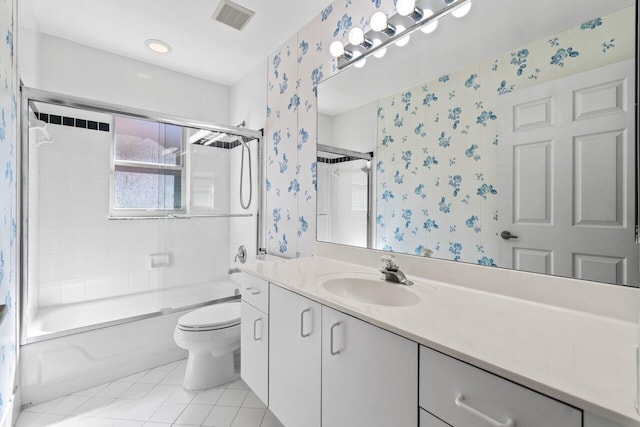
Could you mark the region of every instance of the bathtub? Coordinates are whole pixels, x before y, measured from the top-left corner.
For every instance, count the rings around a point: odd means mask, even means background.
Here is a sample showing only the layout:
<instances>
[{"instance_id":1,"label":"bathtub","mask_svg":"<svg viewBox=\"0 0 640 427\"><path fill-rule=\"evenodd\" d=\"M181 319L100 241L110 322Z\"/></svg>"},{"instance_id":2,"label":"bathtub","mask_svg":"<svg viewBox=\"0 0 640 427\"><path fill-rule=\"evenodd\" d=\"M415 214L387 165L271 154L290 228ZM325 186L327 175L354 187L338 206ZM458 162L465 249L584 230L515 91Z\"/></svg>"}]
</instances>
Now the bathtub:
<instances>
[{"instance_id":1,"label":"bathtub","mask_svg":"<svg viewBox=\"0 0 640 427\"><path fill-rule=\"evenodd\" d=\"M20 355L22 400L25 405L36 404L170 362L185 358L188 353L175 344L173 334L178 318L186 312L201 306L231 301L238 298L238 285L227 279L221 282L183 286L164 290L41 309L30 322Z\"/></svg>"}]
</instances>

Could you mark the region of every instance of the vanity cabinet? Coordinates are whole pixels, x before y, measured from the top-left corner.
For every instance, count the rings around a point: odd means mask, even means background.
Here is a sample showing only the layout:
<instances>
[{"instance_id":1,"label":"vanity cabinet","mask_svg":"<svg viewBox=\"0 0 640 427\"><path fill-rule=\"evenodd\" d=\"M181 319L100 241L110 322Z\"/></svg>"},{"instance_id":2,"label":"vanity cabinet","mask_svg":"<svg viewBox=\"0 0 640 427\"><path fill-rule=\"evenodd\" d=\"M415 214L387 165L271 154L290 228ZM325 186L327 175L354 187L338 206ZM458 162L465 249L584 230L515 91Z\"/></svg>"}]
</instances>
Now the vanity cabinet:
<instances>
[{"instance_id":1,"label":"vanity cabinet","mask_svg":"<svg viewBox=\"0 0 640 427\"><path fill-rule=\"evenodd\" d=\"M328 427L351 427L356 426L379 427L415 427L418 422L418 344L411 341L340 312L323 306L322 311L322 425Z\"/></svg>"},{"instance_id":2,"label":"vanity cabinet","mask_svg":"<svg viewBox=\"0 0 640 427\"><path fill-rule=\"evenodd\" d=\"M240 285L242 298L241 305L241 377L261 400L268 406L268 364L269 330L268 301L269 286L268 282L247 274L241 274L240 277L233 279Z\"/></svg>"},{"instance_id":3,"label":"vanity cabinet","mask_svg":"<svg viewBox=\"0 0 640 427\"><path fill-rule=\"evenodd\" d=\"M270 307L269 382L269 408L285 426L321 427L321 305L285 289L271 285L270 292Z\"/></svg>"},{"instance_id":4,"label":"vanity cabinet","mask_svg":"<svg viewBox=\"0 0 640 427\"><path fill-rule=\"evenodd\" d=\"M582 412L579 410L465 363L423 346L420 346L420 407L453 427L476 427L482 425L512 427L544 427L551 426L582 427ZM437 420L425 416L425 423L420 426L438 426Z\"/></svg>"}]
</instances>

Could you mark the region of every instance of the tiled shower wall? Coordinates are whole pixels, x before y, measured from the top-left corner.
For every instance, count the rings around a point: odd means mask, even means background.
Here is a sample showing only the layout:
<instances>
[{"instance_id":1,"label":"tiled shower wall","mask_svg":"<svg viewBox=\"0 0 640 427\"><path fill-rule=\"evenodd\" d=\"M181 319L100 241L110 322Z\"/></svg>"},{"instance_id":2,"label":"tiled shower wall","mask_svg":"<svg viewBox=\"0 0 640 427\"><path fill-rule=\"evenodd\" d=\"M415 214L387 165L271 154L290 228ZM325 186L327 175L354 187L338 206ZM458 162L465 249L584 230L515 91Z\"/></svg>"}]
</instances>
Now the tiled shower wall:
<instances>
[{"instance_id":1,"label":"tiled shower wall","mask_svg":"<svg viewBox=\"0 0 640 427\"><path fill-rule=\"evenodd\" d=\"M34 140L30 144L30 199L30 243L36 250L30 253L30 302L37 301L39 307L79 302L191 284L213 282L227 277L229 255L226 249L229 241L229 218L109 220L109 160L113 133L79 128L50 124L46 125L55 142L34 148ZM191 174L215 183L214 210L206 213L229 214L230 149L191 146ZM167 254L170 260L169 266L151 267L152 254ZM112 116L82 112L84 119L111 123Z\"/></svg>"},{"instance_id":2,"label":"tiled shower wall","mask_svg":"<svg viewBox=\"0 0 640 427\"><path fill-rule=\"evenodd\" d=\"M364 26L372 14L379 9L390 14L394 8L394 0L338 0L323 10L309 23L268 58L268 77L266 143L267 171L266 193L267 201L266 213L267 243L269 252L287 257L311 256L316 236L316 186L317 174L316 151L317 125L317 84L336 72L335 63L329 52L329 46L332 40L339 39L346 43L348 30L355 25Z\"/></svg>"},{"instance_id":3,"label":"tiled shower wall","mask_svg":"<svg viewBox=\"0 0 640 427\"><path fill-rule=\"evenodd\" d=\"M17 0L0 1L0 208L0 304L7 305L8 313L0 327L0 426L4 427L11 422L11 413L14 402L13 392L17 358L17 332L18 328L17 307L18 296L17 287L18 258L17 253L17 219L16 215L17 187L16 179L17 163L17 99L18 95L16 57L14 48L17 8Z\"/></svg>"}]
</instances>

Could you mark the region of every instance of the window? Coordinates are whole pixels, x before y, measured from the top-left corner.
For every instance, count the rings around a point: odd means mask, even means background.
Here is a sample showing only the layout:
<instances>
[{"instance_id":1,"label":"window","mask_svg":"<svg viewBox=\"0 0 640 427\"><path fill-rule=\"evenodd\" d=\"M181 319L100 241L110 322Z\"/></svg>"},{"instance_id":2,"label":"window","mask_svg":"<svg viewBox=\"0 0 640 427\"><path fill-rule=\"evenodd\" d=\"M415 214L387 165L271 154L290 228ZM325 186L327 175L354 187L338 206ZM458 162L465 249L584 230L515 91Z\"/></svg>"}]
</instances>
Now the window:
<instances>
[{"instance_id":1,"label":"window","mask_svg":"<svg viewBox=\"0 0 640 427\"><path fill-rule=\"evenodd\" d=\"M114 116L114 137L112 163L112 193L110 215L118 217L129 216L162 216L185 212L185 184L184 141L182 127L173 125L119 116Z\"/></svg>"}]
</instances>

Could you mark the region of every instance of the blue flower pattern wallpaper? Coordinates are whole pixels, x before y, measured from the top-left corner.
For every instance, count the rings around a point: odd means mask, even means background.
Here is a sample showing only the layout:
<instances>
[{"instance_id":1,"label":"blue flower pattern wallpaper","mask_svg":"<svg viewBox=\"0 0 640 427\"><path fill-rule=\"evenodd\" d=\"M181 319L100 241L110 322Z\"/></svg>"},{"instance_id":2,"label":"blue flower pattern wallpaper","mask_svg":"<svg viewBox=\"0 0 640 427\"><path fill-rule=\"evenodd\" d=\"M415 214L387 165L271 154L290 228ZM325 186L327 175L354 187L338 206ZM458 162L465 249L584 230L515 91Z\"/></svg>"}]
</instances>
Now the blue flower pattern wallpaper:
<instances>
[{"instance_id":1,"label":"blue flower pattern wallpaper","mask_svg":"<svg viewBox=\"0 0 640 427\"><path fill-rule=\"evenodd\" d=\"M498 198L501 190L497 181L498 156L500 148L498 106L499 97L512 91L634 57L633 10L622 10L611 15L594 19L575 28L485 61L467 69L456 71L379 101L376 182L377 200L376 247L423 256L428 249L433 257L496 266L499 239L499 221Z\"/></svg>"},{"instance_id":2,"label":"blue flower pattern wallpaper","mask_svg":"<svg viewBox=\"0 0 640 427\"><path fill-rule=\"evenodd\" d=\"M464 70L453 72L380 102L378 111L380 156L376 161L377 187L377 247L419 254L428 249L438 257L494 266L495 255L493 227L498 218L497 199L500 190L495 181L495 168L486 168L494 163L499 148L497 107L497 97L515 90L632 57L633 53L633 35L621 33L633 15L626 10L607 17L598 17L569 31L549 37ZM357 1L339 0L327 7L268 58L268 78L266 142L267 170L267 248L272 253L287 257L312 255L316 232L316 191L317 85L338 71L336 63L328 51L329 44L336 39L346 42L348 30L354 26L368 27L368 19L377 10L393 14L394 0ZM400 200L405 211L391 207ZM411 41L428 44L428 38Z\"/></svg>"},{"instance_id":3,"label":"blue flower pattern wallpaper","mask_svg":"<svg viewBox=\"0 0 640 427\"><path fill-rule=\"evenodd\" d=\"M317 127L317 87L319 83L337 72L336 64L329 53L329 45L335 38L347 43L347 33L355 25L366 26L369 18L378 9L390 14L394 9L394 0L357 1L339 0L327 7L268 58L268 79L266 141L266 185L267 247L270 253L291 258L311 255L316 237L316 198L317 176L316 153Z\"/></svg>"},{"instance_id":4,"label":"blue flower pattern wallpaper","mask_svg":"<svg viewBox=\"0 0 640 427\"><path fill-rule=\"evenodd\" d=\"M0 173L0 304L6 304L8 313L0 328L0 424L10 413L12 403L17 354L17 286L16 282L17 268L17 225L16 212L17 190L16 177L17 169L17 83L16 60L14 56L16 0L0 0Z\"/></svg>"}]
</instances>

